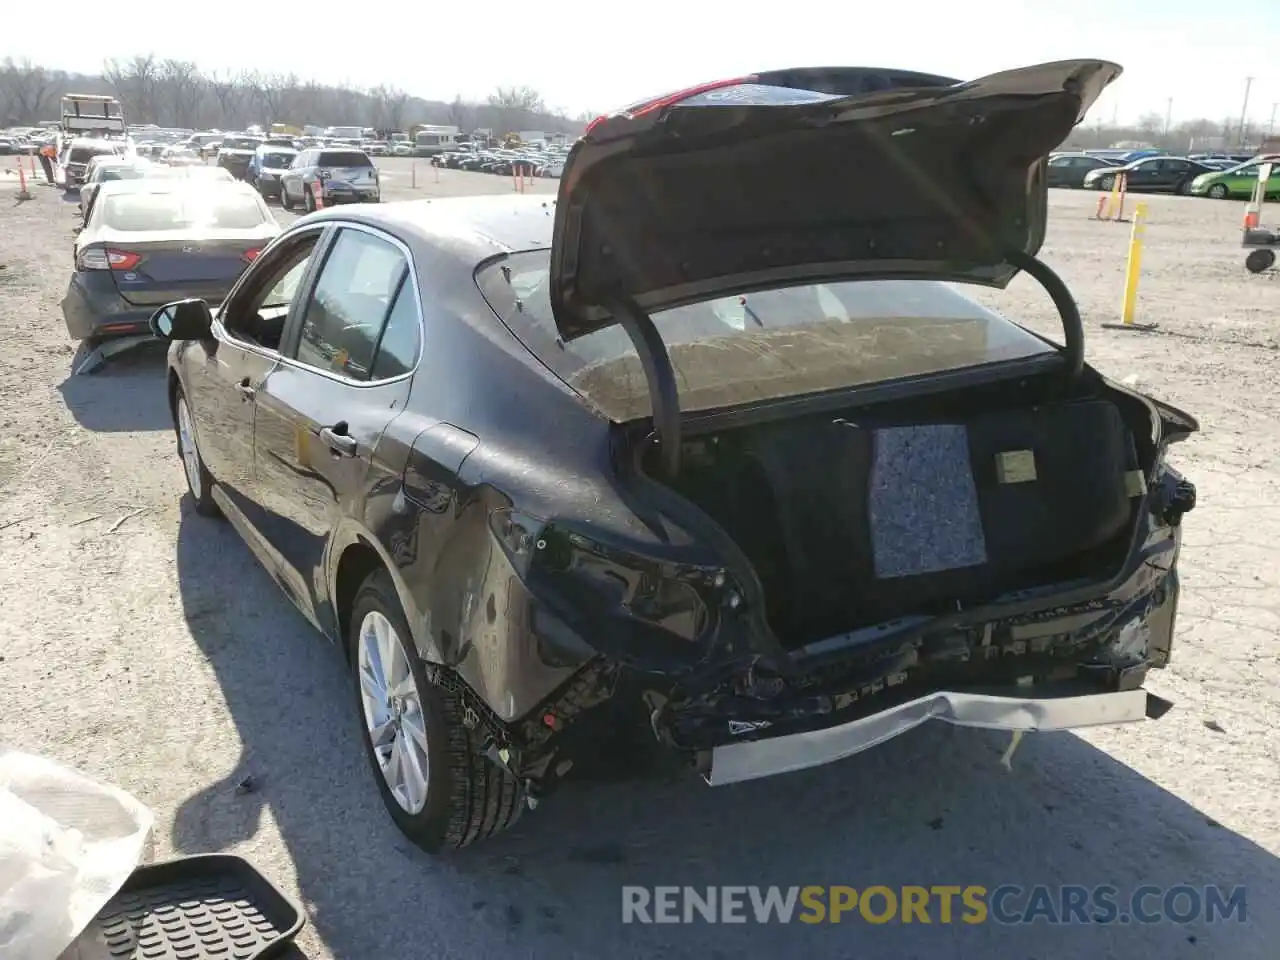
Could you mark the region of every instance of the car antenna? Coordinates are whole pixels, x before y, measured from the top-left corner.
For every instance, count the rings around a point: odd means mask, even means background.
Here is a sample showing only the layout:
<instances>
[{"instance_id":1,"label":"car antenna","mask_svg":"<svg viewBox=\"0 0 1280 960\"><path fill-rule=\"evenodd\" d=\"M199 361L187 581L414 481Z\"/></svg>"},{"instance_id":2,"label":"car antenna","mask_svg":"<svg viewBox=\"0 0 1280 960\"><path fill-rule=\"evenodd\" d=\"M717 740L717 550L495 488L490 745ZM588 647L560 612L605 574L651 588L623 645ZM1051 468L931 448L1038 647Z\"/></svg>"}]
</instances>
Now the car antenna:
<instances>
[{"instance_id":1,"label":"car antenna","mask_svg":"<svg viewBox=\"0 0 1280 960\"><path fill-rule=\"evenodd\" d=\"M762 320L748 304L747 297L744 295L739 297L739 302L743 309L745 314L760 327L764 327Z\"/></svg>"}]
</instances>

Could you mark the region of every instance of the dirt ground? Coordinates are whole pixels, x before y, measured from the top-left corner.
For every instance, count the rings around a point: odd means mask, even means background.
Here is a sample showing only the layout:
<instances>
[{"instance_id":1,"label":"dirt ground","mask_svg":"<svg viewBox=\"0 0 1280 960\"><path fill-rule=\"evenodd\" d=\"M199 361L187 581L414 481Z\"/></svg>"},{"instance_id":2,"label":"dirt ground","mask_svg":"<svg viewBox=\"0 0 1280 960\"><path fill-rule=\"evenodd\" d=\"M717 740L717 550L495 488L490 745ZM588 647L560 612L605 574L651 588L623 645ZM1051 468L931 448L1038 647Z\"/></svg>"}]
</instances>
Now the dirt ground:
<instances>
[{"instance_id":1,"label":"dirt ground","mask_svg":"<svg viewBox=\"0 0 1280 960\"><path fill-rule=\"evenodd\" d=\"M830 768L712 791L694 780L595 785L557 796L507 835L460 856L431 861L400 839L381 807L359 746L342 660L290 607L227 526L190 515L162 393L160 353L137 353L96 376L69 378L72 354L58 306L70 272L74 209L57 190L35 186L35 200L18 204L12 176L0 176L0 741L53 757L125 787L157 811L156 856L225 850L243 853L308 907L309 925L298 943L307 958L676 957L780 956L803 950L815 960L865 951L885 958L1273 958L1280 938L1280 737L1280 274L1248 276L1238 244L1241 204L1178 198L1151 198L1139 318L1160 323L1156 333L1112 332L1099 326L1118 315L1128 227L1089 220L1096 194L1054 191L1046 258L1071 285L1086 318L1091 362L1200 417L1204 432L1172 451L1172 460L1199 487L1200 505L1185 521L1182 599L1172 665L1149 684L1177 707L1159 722L1027 738L1008 773L998 764L1003 738L935 725ZM1065 927L980 925L622 926L621 884L980 884L1247 885L1246 922ZM511 190L511 180L425 168L385 160L386 199ZM1020 278L1009 291L982 297L1046 333L1059 330L1050 301L1032 282ZM249 775L256 790L235 789Z\"/></svg>"}]
</instances>

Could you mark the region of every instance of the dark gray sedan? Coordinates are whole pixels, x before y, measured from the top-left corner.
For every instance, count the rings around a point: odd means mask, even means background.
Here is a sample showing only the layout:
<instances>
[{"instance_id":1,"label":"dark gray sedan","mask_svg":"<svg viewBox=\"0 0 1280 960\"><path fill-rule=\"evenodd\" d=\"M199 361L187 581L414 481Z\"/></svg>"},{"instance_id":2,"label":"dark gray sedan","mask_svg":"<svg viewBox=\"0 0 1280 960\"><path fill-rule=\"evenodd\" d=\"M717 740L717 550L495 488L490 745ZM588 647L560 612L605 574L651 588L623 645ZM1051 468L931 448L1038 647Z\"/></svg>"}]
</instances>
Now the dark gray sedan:
<instances>
[{"instance_id":1,"label":"dark gray sedan","mask_svg":"<svg viewBox=\"0 0 1280 960\"><path fill-rule=\"evenodd\" d=\"M98 360L141 339L150 339L148 320L157 307L178 297L193 296L220 303L243 271L280 229L260 196L248 184L179 178L147 178L102 182L75 245L75 269L61 305L70 338L91 343Z\"/></svg>"}]
</instances>

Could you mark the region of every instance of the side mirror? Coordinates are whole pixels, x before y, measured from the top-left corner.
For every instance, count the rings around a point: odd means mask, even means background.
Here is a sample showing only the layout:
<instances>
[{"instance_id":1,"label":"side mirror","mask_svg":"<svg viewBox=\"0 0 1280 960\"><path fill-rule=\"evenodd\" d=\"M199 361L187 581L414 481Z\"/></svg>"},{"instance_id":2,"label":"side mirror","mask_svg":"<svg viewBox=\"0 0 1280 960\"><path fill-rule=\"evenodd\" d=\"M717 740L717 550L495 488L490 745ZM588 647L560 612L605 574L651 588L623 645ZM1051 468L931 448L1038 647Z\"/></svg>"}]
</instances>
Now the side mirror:
<instances>
[{"instance_id":1,"label":"side mirror","mask_svg":"<svg viewBox=\"0 0 1280 960\"><path fill-rule=\"evenodd\" d=\"M153 314L148 323L154 335L162 340L175 341L206 340L211 337L213 316L209 306L203 299L194 298L179 301L165 305Z\"/></svg>"}]
</instances>

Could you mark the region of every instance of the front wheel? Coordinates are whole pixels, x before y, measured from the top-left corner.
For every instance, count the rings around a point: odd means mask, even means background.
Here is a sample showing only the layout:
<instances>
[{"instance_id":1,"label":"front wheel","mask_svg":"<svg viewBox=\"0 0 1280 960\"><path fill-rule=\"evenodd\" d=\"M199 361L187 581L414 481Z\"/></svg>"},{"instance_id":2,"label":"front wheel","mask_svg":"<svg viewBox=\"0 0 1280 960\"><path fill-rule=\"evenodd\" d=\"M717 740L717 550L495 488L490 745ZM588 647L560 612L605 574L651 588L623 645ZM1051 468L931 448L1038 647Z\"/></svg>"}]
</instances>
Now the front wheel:
<instances>
[{"instance_id":1,"label":"front wheel","mask_svg":"<svg viewBox=\"0 0 1280 960\"><path fill-rule=\"evenodd\" d=\"M281 179L280 188L280 203L282 208L287 211L292 211L292 202L290 198L284 181Z\"/></svg>"},{"instance_id":2,"label":"front wheel","mask_svg":"<svg viewBox=\"0 0 1280 960\"><path fill-rule=\"evenodd\" d=\"M352 609L349 642L354 689L364 734L363 739L383 803L400 830L429 854L460 848L492 835L515 823L524 807L524 793L515 779L485 756L485 741L459 690L432 681L417 653L390 576L379 569L366 580L358 592Z\"/></svg>"},{"instance_id":3,"label":"front wheel","mask_svg":"<svg viewBox=\"0 0 1280 960\"><path fill-rule=\"evenodd\" d=\"M206 466L199 451L192 414L184 394L179 389L175 401L175 422L180 456L182 460L190 494L195 505L195 512L203 516L216 517L222 514L212 496L213 479Z\"/></svg>"}]
</instances>

